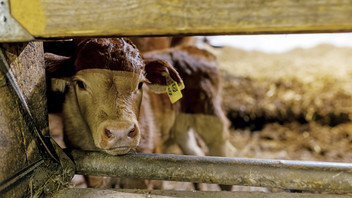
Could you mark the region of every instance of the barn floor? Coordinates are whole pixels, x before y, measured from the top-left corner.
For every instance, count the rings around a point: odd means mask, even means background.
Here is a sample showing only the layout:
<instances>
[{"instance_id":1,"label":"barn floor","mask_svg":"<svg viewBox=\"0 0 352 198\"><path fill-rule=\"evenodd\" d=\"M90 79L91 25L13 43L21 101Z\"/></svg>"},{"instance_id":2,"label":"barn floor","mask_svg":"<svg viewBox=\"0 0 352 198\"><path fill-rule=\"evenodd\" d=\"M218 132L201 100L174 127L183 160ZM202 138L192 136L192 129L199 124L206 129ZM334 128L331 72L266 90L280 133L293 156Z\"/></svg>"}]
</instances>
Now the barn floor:
<instances>
[{"instance_id":1,"label":"barn floor","mask_svg":"<svg viewBox=\"0 0 352 198\"><path fill-rule=\"evenodd\" d=\"M224 74L224 83L223 102L228 116L232 123L231 140L238 150L235 157L279 159L340 162L352 162L352 48L340 48L328 45L321 45L310 49L297 49L281 54L268 54L254 51L250 52L227 47L214 51L218 56L219 63Z\"/></svg>"},{"instance_id":2,"label":"barn floor","mask_svg":"<svg viewBox=\"0 0 352 198\"><path fill-rule=\"evenodd\" d=\"M306 124L302 124L295 122L282 124L274 123L265 125L261 131L252 131L244 129L238 130L232 130L231 135L231 142L236 146L237 150L236 157L273 159L299 160L310 161L344 162L352 162L352 123L341 124L335 127L323 126L314 122Z\"/></svg>"}]
</instances>

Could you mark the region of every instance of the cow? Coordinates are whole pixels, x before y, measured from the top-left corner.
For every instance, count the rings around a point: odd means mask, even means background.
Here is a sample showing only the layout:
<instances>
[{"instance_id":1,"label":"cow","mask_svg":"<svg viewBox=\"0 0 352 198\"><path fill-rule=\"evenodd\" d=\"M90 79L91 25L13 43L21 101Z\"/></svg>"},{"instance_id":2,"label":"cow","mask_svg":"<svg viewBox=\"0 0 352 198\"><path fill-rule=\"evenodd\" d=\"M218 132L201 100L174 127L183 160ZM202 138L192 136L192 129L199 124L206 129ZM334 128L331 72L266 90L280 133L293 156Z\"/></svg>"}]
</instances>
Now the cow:
<instances>
[{"instance_id":1,"label":"cow","mask_svg":"<svg viewBox=\"0 0 352 198\"><path fill-rule=\"evenodd\" d=\"M165 93L170 80L180 86L184 83L176 71L166 60L156 59L143 61L138 50L130 40L123 38L94 38L77 42L77 48L72 56L68 57L50 53L45 53L45 59L47 75L51 79L51 89L66 93L63 105L64 131L64 138L66 146L70 148L99 151L112 155L121 155L130 152L154 153L154 142L159 132L156 126L156 119L154 115L163 113L157 111L163 108L151 108L156 102L157 97L151 97L152 93ZM110 185L105 179L101 180L95 178L87 183L91 187L106 187Z\"/></svg>"},{"instance_id":2,"label":"cow","mask_svg":"<svg viewBox=\"0 0 352 198\"><path fill-rule=\"evenodd\" d=\"M167 61L173 65L183 79L185 84L184 97L176 104L174 108L177 115L171 116L174 123L170 129L162 130L163 139L170 138L170 134L185 154L204 156L205 152L194 144L194 132L199 135L205 142L209 150L209 155L231 157L235 150L229 141L229 123L221 107L221 92L222 90L220 77L217 66L216 57L206 50L195 48L196 40L194 37L135 37L131 39L141 51L144 59L162 59ZM165 142L163 145L168 146ZM164 118L161 115L160 119Z\"/></svg>"},{"instance_id":3,"label":"cow","mask_svg":"<svg viewBox=\"0 0 352 198\"><path fill-rule=\"evenodd\" d=\"M195 37L134 37L132 40L140 50L144 59L148 60L159 59L165 60L175 67L184 81L185 87L183 91L184 95L182 99L172 106L164 105L164 114L160 115L156 114L157 120L169 120L166 122L160 122L161 134L161 143L157 146L159 152L164 153L171 152L168 148L172 143L176 143L181 149L183 154L203 156L206 155L232 157L236 150L229 141L229 123L221 107L222 100L221 95L222 90L220 76L217 65L216 57L206 50L195 47L197 44ZM196 144L202 139L209 151L206 153L204 147L200 147ZM231 190L233 186L225 185L220 185L221 190ZM154 97L163 97L165 102L165 96L160 94ZM201 187L195 185L196 190ZM169 123L165 126L162 126L166 123ZM153 107L157 108L158 104ZM164 116L167 112L167 117Z\"/></svg>"},{"instance_id":4,"label":"cow","mask_svg":"<svg viewBox=\"0 0 352 198\"><path fill-rule=\"evenodd\" d=\"M209 155L216 156L231 156L232 146L229 140L228 121L221 107L221 85L215 57L210 53L192 46L182 46L168 49L147 52L142 55L145 60L152 60L161 59L165 60L176 69L183 80L185 85L183 92L183 97L176 104L171 107L173 114L167 118L174 123L166 125L172 128L162 127L161 133L163 141L162 145L168 146L167 141L171 138L179 145L184 154L204 156L205 152L194 144L195 139L194 132L196 132L204 141L209 150ZM158 120L166 119L164 115L156 114ZM167 97L164 95L152 95L155 97ZM158 108L158 104L153 104L153 108ZM163 124L166 122L161 122L158 124ZM168 108L164 108L164 112Z\"/></svg>"}]
</instances>

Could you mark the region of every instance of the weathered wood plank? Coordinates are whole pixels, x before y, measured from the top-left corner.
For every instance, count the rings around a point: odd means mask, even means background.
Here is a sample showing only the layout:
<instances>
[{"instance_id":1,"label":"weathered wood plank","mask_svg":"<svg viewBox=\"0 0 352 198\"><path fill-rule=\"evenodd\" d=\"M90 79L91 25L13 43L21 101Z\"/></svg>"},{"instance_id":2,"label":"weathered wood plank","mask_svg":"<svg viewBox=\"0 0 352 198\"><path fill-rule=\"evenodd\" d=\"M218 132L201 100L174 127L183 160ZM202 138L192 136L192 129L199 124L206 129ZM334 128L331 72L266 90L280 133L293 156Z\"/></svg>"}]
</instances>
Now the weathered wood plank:
<instances>
[{"instance_id":1,"label":"weathered wood plank","mask_svg":"<svg viewBox=\"0 0 352 198\"><path fill-rule=\"evenodd\" d=\"M10 15L9 6L9 0L1 0L0 3L0 42L22 41L27 41L35 39Z\"/></svg>"},{"instance_id":2,"label":"weathered wood plank","mask_svg":"<svg viewBox=\"0 0 352 198\"><path fill-rule=\"evenodd\" d=\"M352 0L337 0L333 1L325 0L221 0L214 1L210 0L189 1L185 0L108 0L104 1L88 0L11 0L11 14L34 36L38 38L86 36L116 36L189 34L244 34L277 33L324 32L352 32Z\"/></svg>"}]
</instances>

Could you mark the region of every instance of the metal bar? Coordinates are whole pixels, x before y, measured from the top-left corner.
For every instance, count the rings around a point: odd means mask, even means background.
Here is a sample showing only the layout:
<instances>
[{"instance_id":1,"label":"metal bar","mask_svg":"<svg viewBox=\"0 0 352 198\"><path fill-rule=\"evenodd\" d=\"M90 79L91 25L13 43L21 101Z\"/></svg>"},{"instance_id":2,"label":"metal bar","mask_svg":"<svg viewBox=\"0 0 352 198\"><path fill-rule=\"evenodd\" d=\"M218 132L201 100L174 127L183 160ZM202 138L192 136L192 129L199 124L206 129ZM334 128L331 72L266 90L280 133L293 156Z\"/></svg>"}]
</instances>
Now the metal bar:
<instances>
[{"instance_id":1,"label":"metal bar","mask_svg":"<svg viewBox=\"0 0 352 198\"><path fill-rule=\"evenodd\" d=\"M198 198L214 198L218 197L225 198L351 198L347 195L327 194L296 193L289 193L285 192L277 193L272 192L238 191L182 191L160 190L122 189L106 189L84 188L65 188L55 193L52 197L53 198L81 197L83 194L85 198L108 197L117 197L140 198L152 197L155 198L173 198L177 197Z\"/></svg>"},{"instance_id":2,"label":"metal bar","mask_svg":"<svg viewBox=\"0 0 352 198\"><path fill-rule=\"evenodd\" d=\"M152 154L130 154L122 156L113 156L98 152L94 152L74 150L71 153L76 164L76 174L103 176L135 178L144 179L162 180L183 181L199 183L212 183L234 185L259 186L264 187L274 187L288 189L334 192L335 193L352 193L352 164L344 163L316 162L300 161L278 160L251 159L235 158L213 157L186 156L180 155Z\"/></svg>"},{"instance_id":3,"label":"metal bar","mask_svg":"<svg viewBox=\"0 0 352 198\"><path fill-rule=\"evenodd\" d=\"M40 159L22 170L21 170L8 179L0 182L0 193L1 195L3 191L12 185L17 184L15 183L22 179L30 175L32 172L34 170L45 162L44 161L43 159Z\"/></svg>"}]
</instances>

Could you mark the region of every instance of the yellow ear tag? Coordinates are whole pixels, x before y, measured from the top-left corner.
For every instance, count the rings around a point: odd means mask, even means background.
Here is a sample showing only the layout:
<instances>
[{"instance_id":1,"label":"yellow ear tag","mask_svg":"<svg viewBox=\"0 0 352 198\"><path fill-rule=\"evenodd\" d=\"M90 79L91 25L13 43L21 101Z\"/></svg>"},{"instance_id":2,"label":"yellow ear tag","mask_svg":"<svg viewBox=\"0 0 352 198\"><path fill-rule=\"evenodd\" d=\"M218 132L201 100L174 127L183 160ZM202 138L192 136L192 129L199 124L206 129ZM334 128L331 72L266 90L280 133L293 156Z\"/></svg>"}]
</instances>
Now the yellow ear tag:
<instances>
[{"instance_id":1,"label":"yellow ear tag","mask_svg":"<svg viewBox=\"0 0 352 198\"><path fill-rule=\"evenodd\" d=\"M167 86L167 93L170 99L171 103L174 103L183 97L180 89L176 82L174 81L173 83Z\"/></svg>"},{"instance_id":2,"label":"yellow ear tag","mask_svg":"<svg viewBox=\"0 0 352 198\"><path fill-rule=\"evenodd\" d=\"M173 103L174 103L183 97L181 90L185 88L183 81L182 83L179 87L176 81L174 81L169 75L165 78L167 78L167 86L166 90L172 104Z\"/></svg>"},{"instance_id":3,"label":"yellow ear tag","mask_svg":"<svg viewBox=\"0 0 352 198\"><path fill-rule=\"evenodd\" d=\"M185 86L183 82L182 80L180 87L179 85L180 90L182 90L186 87Z\"/></svg>"}]
</instances>

